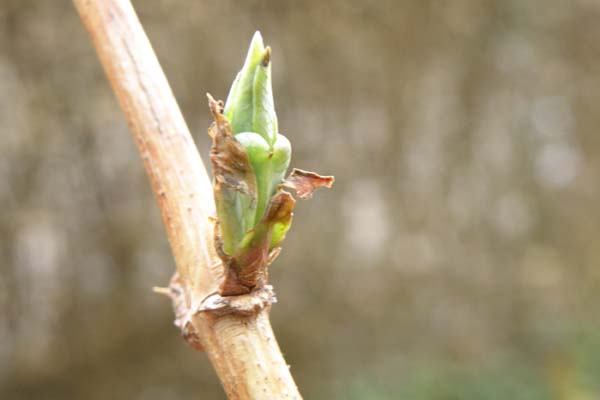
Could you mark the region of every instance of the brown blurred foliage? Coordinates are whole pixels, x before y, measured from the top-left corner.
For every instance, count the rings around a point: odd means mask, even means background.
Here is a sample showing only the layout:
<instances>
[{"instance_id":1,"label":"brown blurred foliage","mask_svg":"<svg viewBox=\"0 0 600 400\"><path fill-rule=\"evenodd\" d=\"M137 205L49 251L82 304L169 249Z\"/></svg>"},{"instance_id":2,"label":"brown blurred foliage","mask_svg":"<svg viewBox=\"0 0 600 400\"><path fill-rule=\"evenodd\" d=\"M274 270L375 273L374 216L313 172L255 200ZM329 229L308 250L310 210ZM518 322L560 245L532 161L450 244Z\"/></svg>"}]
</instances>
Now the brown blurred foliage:
<instances>
[{"instance_id":1,"label":"brown blurred foliage","mask_svg":"<svg viewBox=\"0 0 600 400\"><path fill-rule=\"evenodd\" d=\"M483 372L502 364L492 379L518 391L522 397L512 396L491 384L473 398L524 398L589 399L600 397L600 340L595 341L600 303L600 137L597 132L600 121L600 3L594 0L314 1L215 1L147 0L134 3L206 161L209 148L206 91L224 99L255 29L260 29L273 50L274 87L280 127L294 146L293 166L336 175L336 186L297 206L294 225L270 276L280 299L272 313L274 328L302 392L309 399L396 399L410 387L417 391L403 398L469 398L459 387L461 380L438 370L472 371L471 383L482 381ZM224 395L206 357L186 347L173 326L170 302L150 292L152 286L165 284L175 269L160 218L133 141L87 36L69 1L0 0L0 399L223 399ZM449 397L431 391L444 375ZM423 374L433 377L422 391L417 383Z\"/></svg>"}]
</instances>

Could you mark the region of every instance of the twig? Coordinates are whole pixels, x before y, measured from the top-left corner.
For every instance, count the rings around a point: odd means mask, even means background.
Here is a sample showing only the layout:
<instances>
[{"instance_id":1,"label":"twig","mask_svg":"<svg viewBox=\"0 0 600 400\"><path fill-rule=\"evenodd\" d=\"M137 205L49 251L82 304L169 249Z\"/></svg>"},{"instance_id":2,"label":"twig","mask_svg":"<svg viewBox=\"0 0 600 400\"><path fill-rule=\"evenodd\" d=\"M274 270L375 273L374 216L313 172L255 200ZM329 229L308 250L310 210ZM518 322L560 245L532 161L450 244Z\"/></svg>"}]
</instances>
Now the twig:
<instances>
[{"instance_id":1,"label":"twig","mask_svg":"<svg viewBox=\"0 0 600 400\"><path fill-rule=\"evenodd\" d=\"M209 220L215 209L210 180L162 70L129 0L74 0L75 5L90 35L114 91L123 110L142 158L158 203L177 266L177 282L183 294L181 301L187 311L200 309L202 300L209 298L217 290L223 271L213 241L213 225ZM269 307L260 306L255 313L238 313L192 312L187 316L201 346L205 349L222 383L229 399L301 399L300 395L279 349L268 318Z\"/></svg>"}]
</instances>

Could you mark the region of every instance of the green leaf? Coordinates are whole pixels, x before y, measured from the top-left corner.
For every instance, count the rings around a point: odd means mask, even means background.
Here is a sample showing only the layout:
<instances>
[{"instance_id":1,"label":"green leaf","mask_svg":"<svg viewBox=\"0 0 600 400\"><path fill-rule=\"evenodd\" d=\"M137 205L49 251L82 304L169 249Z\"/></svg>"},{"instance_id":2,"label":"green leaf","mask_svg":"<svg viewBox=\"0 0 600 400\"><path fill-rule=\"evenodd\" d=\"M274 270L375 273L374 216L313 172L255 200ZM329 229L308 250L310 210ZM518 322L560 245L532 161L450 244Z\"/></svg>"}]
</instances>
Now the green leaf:
<instances>
[{"instance_id":1,"label":"green leaf","mask_svg":"<svg viewBox=\"0 0 600 400\"><path fill-rule=\"evenodd\" d=\"M233 136L230 125L226 119L221 113L220 106L209 94L209 103L215 122L209 129L209 133L213 140L210 156L215 176L213 188L219 224L220 238L223 245L223 251L229 255L234 255L243 237L255 224L255 220L257 201L257 186L256 177L246 149Z\"/></svg>"},{"instance_id":2,"label":"green leaf","mask_svg":"<svg viewBox=\"0 0 600 400\"><path fill-rule=\"evenodd\" d=\"M284 191L280 191L270 200L268 209L261 221L251 230L246 234L239 247L238 252L235 257L242 266L244 263L245 259L249 258L249 254L253 255L258 249L265 255L282 241L292 222L293 212L295 201L289 193Z\"/></svg>"},{"instance_id":3,"label":"green leaf","mask_svg":"<svg viewBox=\"0 0 600 400\"><path fill-rule=\"evenodd\" d=\"M250 163L255 174L257 189L257 198L256 213L254 217L254 223L256 224L262 219L270 200L278 186L283 180L291 159L291 146L289 140L282 135L277 135L275 145L271 148L263 137L256 133L252 132L243 132L235 136L236 140L246 149Z\"/></svg>"},{"instance_id":4,"label":"green leaf","mask_svg":"<svg viewBox=\"0 0 600 400\"><path fill-rule=\"evenodd\" d=\"M262 37L258 31L254 34L246 59L231 88L224 109L224 114L231 124L234 135L244 132L255 132L261 135L268 144L273 145L278 130L272 90L271 75L270 48L264 46Z\"/></svg>"}]
</instances>

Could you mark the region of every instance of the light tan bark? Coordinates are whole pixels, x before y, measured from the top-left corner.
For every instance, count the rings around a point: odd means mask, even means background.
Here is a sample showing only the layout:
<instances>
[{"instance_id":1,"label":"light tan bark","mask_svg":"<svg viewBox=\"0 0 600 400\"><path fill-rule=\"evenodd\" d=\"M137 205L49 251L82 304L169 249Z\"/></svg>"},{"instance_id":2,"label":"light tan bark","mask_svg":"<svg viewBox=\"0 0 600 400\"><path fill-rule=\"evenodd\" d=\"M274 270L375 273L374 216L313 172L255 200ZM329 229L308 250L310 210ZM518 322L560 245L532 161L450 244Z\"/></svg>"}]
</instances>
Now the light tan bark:
<instances>
[{"instance_id":1,"label":"light tan bark","mask_svg":"<svg viewBox=\"0 0 600 400\"><path fill-rule=\"evenodd\" d=\"M75 5L90 35L109 80L125 115L148 174L159 207L176 263L180 281L183 290L186 309L195 310L206 297L216 291L222 275L222 268L213 243L213 225L209 220L215 209L210 180L160 65L129 1L123 0L74 0ZM229 399L301 399L300 395L280 351L268 318L269 306L251 315L221 314L206 312L190 314L190 320L221 381Z\"/></svg>"}]
</instances>

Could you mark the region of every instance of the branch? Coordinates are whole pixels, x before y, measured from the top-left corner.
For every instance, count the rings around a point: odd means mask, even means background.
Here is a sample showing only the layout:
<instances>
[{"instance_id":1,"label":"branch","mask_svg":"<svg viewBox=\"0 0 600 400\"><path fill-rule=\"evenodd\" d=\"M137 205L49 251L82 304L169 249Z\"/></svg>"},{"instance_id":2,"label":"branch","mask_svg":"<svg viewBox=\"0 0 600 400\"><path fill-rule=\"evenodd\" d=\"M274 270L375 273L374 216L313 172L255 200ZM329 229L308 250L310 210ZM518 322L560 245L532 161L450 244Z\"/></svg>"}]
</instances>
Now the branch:
<instances>
[{"instance_id":1,"label":"branch","mask_svg":"<svg viewBox=\"0 0 600 400\"><path fill-rule=\"evenodd\" d=\"M96 49L109 80L127 120L151 183L162 217L177 266L177 275L174 279L181 290L180 306L190 311L182 327L192 329L200 344L206 351L223 385L229 399L302 399L279 349L268 318L270 297L250 312L212 312L210 307L204 307L203 312L194 312L217 291L223 275L223 267L216 253L213 236L214 227L210 218L215 212L211 183L188 129L152 48L129 1L125 0L74 0L75 5ZM236 302L232 299L228 307Z\"/></svg>"}]
</instances>

